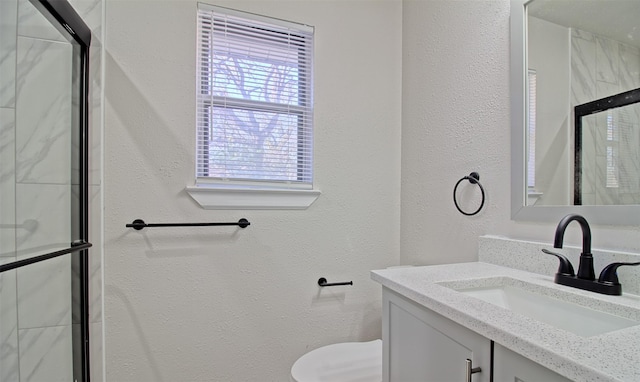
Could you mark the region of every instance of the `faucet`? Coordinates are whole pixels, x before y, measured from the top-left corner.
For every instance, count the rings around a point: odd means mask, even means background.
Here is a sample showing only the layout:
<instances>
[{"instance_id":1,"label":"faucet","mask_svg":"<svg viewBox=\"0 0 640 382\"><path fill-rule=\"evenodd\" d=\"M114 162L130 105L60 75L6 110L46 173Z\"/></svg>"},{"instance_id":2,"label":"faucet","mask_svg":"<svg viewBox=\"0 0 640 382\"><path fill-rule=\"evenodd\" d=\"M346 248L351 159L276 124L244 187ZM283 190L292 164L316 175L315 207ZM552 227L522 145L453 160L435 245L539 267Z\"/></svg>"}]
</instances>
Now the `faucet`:
<instances>
[{"instance_id":1,"label":"faucet","mask_svg":"<svg viewBox=\"0 0 640 382\"><path fill-rule=\"evenodd\" d=\"M570 214L562 218L555 231L554 248L562 248L563 244L564 233L567 227L572 221L576 221L580 224L582 231L583 244L577 276L575 275L573 267L570 262L564 255L550 251L546 249L541 249L545 253L555 256L559 259L560 264L554 280L558 284L609 295L622 295L622 288L617 276L617 268L621 266L633 266L640 265L640 262L630 263L623 263L617 262L605 266L597 280L595 279L595 275L593 263L593 257L591 253L591 231L588 222L583 216L576 214Z\"/></svg>"},{"instance_id":2,"label":"faucet","mask_svg":"<svg viewBox=\"0 0 640 382\"><path fill-rule=\"evenodd\" d=\"M595 275L593 263L593 257L591 253L591 231L588 222L583 216L575 214L570 214L562 218L557 227L555 233L554 248L563 248L563 239L565 231L569 223L576 220L580 225L582 230L583 244L582 251L580 257L578 272L577 277L580 279L591 280L595 280Z\"/></svg>"}]
</instances>

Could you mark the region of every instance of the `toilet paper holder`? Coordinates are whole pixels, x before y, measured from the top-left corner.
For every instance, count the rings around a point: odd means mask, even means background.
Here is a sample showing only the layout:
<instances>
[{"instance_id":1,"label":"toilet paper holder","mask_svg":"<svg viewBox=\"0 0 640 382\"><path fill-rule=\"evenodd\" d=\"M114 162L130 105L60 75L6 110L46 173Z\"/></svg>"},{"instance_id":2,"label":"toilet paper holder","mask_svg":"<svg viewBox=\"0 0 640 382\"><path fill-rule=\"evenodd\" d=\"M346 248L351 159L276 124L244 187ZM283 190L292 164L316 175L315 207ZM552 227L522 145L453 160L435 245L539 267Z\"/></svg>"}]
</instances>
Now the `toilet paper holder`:
<instances>
[{"instance_id":1,"label":"toilet paper holder","mask_svg":"<svg viewBox=\"0 0 640 382\"><path fill-rule=\"evenodd\" d=\"M353 285L353 281L344 282L328 283L326 279L327 278L321 277L318 281L318 285L321 287L335 286L348 285Z\"/></svg>"}]
</instances>

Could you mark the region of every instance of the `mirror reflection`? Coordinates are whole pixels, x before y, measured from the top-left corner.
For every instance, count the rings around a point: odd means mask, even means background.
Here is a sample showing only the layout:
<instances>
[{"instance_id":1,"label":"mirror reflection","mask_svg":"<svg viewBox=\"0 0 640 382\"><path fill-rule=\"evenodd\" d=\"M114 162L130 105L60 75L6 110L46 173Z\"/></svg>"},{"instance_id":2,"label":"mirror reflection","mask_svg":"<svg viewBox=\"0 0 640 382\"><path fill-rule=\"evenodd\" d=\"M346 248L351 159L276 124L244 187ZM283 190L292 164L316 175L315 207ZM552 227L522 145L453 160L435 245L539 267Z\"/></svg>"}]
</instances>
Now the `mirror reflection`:
<instances>
[{"instance_id":1,"label":"mirror reflection","mask_svg":"<svg viewBox=\"0 0 640 382\"><path fill-rule=\"evenodd\" d=\"M639 149L640 137L640 89L636 89L577 106L574 110L575 126L574 203L576 205L640 205Z\"/></svg>"},{"instance_id":2,"label":"mirror reflection","mask_svg":"<svg viewBox=\"0 0 640 382\"><path fill-rule=\"evenodd\" d=\"M640 30L637 18L640 13L640 1L634 0L604 1L600 0L532 0L526 4L527 16L527 98L525 104L527 110L526 177L527 191L526 206L607 205L640 205L640 116L637 105L607 110L597 114L595 109L577 121L574 114L575 107L640 88ZM582 126L578 137L576 128L581 122Z\"/></svg>"}]
</instances>

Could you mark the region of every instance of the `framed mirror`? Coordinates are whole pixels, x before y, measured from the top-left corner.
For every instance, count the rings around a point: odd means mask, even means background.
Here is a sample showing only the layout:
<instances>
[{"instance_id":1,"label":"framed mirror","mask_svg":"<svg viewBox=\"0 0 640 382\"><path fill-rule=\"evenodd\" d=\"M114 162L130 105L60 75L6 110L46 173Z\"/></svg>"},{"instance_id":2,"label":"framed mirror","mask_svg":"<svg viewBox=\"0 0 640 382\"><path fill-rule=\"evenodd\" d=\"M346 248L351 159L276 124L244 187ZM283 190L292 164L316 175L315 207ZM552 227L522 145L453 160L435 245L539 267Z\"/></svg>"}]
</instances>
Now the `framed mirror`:
<instances>
[{"instance_id":1,"label":"framed mirror","mask_svg":"<svg viewBox=\"0 0 640 382\"><path fill-rule=\"evenodd\" d=\"M595 224L622 225L640 225L640 203L603 198L582 197L576 206L576 173L584 174L583 170L576 171L576 136L574 110L576 106L640 88L640 44L640 32L636 16L640 14L640 2L633 0L621 0L613 2L593 0L511 0L511 150L512 196L511 207L513 220L558 222L567 213L579 213ZM633 147L636 153L640 152L640 141L631 140L634 134L624 136L626 149ZM596 169L593 176L606 179L606 171ZM601 161L606 166L606 159L587 158L584 162ZM605 146L591 151L606 154ZM635 170L635 180L640 179L640 171ZM581 159L588 153L583 149Z\"/></svg>"}]
</instances>

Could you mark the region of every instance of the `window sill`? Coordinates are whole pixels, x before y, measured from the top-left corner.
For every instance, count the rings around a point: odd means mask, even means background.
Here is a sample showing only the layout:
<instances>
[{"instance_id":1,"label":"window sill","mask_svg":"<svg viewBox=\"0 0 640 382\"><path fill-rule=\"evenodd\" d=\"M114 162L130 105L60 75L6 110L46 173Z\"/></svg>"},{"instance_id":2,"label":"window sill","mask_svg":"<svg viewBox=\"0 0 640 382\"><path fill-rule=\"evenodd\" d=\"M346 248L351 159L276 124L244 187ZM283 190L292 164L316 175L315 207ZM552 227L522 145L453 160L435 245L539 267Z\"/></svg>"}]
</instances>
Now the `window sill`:
<instances>
[{"instance_id":1,"label":"window sill","mask_svg":"<svg viewBox=\"0 0 640 382\"><path fill-rule=\"evenodd\" d=\"M185 190L203 209L306 209L320 196L321 192L317 190L281 189L271 189L249 188L240 187L234 188L221 188L197 186L187 186Z\"/></svg>"}]
</instances>

